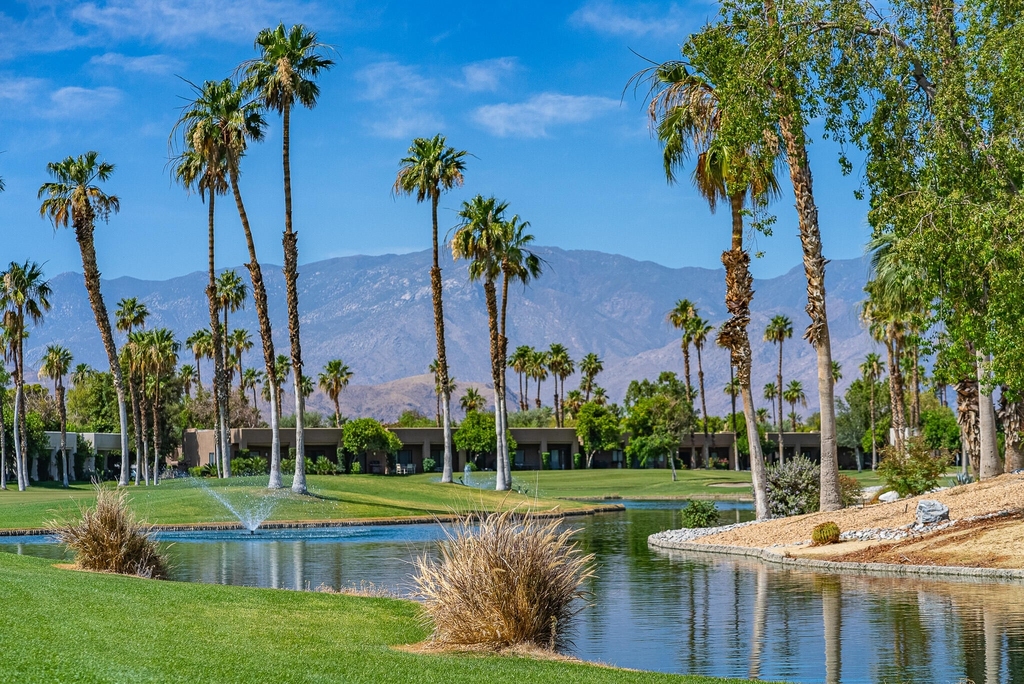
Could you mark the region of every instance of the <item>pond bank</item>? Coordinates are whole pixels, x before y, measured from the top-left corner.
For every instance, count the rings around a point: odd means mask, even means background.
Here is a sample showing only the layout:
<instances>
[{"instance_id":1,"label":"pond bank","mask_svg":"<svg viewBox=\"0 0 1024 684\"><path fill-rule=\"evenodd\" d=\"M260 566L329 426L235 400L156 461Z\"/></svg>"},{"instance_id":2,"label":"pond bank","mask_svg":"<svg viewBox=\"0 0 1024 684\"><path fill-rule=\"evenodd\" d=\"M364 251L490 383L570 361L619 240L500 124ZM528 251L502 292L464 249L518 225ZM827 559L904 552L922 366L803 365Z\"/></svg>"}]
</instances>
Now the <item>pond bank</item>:
<instances>
[{"instance_id":1,"label":"pond bank","mask_svg":"<svg viewBox=\"0 0 1024 684\"><path fill-rule=\"evenodd\" d=\"M1024 579L1024 514L1021 508L1024 497L1024 476L1008 474L986 481L955 487L921 496L888 503L765 521L750 525L710 530L698 537L685 530L667 531L651 535L648 542L652 547L745 556L783 565L796 565L825 572L848 571L893 575L909 574L1007 579ZM952 523L933 527L913 527L917 503L922 499L934 499L948 506ZM826 521L835 522L844 534L844 542L817 547L810 546L811 532L816 525Z\"/></svg>"}]
</instances>

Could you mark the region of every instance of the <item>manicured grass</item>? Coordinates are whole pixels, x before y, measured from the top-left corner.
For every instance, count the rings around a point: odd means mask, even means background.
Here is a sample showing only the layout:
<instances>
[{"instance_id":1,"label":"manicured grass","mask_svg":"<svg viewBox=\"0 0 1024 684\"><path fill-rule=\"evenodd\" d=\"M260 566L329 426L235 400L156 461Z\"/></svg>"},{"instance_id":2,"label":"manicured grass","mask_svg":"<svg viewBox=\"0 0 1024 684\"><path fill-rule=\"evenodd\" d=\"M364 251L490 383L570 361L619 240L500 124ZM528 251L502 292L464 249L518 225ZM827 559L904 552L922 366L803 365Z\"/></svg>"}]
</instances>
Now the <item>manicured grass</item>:
<instances>
[{"instance_id":1,"label":"manicured grass","mask_svg":"<svg viewBox=\"0 0 1024 684\"><path fill-rule=\"evenodd\" d=\"M561 471L529 471L513 472L513 480L516 484L523 483L533 493L539 485L539 496L551 498L598 498L609 497L632 498L684 498L696 496L703 496L734 499L751 497L750 488L707 486L714 484L750 484L750 473L721 470L677 470L677 482L671 482L671 471L667 469L599 469L595 470Z\"/></svg>"},{"instance_id":2,"label":"manicured grass","mask_svg":"<svg viewBox=\"0 0 1024 684\"><path fill-rule=\"evenodd\" d=\"M0 553L0 595L4 596L3 621L0 636L0 680L23 683L82 682L356 682L471 683L493 681L580 683L584 682L718 684L733 680L666 675L520 657L473 655L415 655L388 647L421 641L427 636L418 605L408 601L361 598L318 593L154 581L57 569L44 560Z\"/></svg>"},{"instance_id":3,"label":"manicured grass","mask_svg":"<svg viewBox=\"0 0 1024 684\"><path fill-rule=\"evenodd\" d=\"M190 479L168 480L157 486L129 486L132 507L142 519L155 524L180 524L236 520L204 487L213 488L233 502L243 501L247 497L273 497L276 501L270 520L322 520L365 519L448 514L454 511L494 510L501 506L525 506L542 510L584 508L586 503L538 499L513 492L497 492L456 485L440 485L437 475L386 477L369 475L309 476L310 496L294 495L287 489L272 493L265 488L266 478L205 479L200 481ZM20 492L14 490L0 491L0 528L39 528L60 514L77 515L77 505L91 505L96 495L91 485L81 483L65 490L54 483L44 483Z\"/></svg>"}]
</instances>

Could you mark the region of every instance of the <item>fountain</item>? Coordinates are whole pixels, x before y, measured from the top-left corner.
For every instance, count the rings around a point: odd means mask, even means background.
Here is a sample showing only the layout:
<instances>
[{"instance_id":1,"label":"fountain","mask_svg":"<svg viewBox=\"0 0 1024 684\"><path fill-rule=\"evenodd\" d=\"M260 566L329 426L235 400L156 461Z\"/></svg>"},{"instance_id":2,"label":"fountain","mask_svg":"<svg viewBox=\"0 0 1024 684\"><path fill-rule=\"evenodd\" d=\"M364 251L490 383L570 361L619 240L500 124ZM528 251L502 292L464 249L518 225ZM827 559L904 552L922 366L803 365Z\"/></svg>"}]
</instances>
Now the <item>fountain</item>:
<instances>
[{"instance_id":1,"label":"fountain","mask_svg":"<svg viewBox=\"0 0 1024 684\"><path fill-rule=\"evenodd\" d=\"M253 496L248 494L242 494L243 501L233 501L219 491L221 487L213 488L200 479L199 486L228 510L249 533L253 534L265 520L269 518L278 502L276 497L272 495Z\"/></svg>"},{"instance_id":2,"label":"fountain","mask_svg":"<svg viewBox=\"0 0 1024 684\"><path fill-rule=\"evenodd\" d=\"M469 463L466 463L464 470L464 474L463 483L468 486L472 486L471 481L471 475L472 471L471 467Z\"/></svg>"}]
</instances>

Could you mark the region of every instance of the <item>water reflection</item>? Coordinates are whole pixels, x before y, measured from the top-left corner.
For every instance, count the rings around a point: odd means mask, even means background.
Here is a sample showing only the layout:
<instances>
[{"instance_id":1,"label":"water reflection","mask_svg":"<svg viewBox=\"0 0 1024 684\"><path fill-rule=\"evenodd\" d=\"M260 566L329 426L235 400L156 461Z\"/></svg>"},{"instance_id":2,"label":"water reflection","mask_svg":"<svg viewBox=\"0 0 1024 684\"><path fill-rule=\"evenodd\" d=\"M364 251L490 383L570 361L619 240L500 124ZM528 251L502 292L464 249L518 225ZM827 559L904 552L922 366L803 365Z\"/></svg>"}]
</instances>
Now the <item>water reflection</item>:
<instances>
[{"instance_id":1,"label":"water reflection","mask_svg":"<svg viewBox=\"0 0 1024 684\"><path fill-rule=\"evenodd\" d=\"M751 561L709 555L651 550L646 542L648 534L680 525L679 503L645 502L628 511L572 521L582 545L596 554L597 576L588 584L594 603L582 612L576 626L573 651L582 658L633 668L795 682L952 684L963 678L990 684L1024 681L1024 586L847 575L835 576L776 568ZM418 554L431 551L441 531L435 525L305 531L281 530L249 536L233 533L165 536L176 580L296 589L316 588L320 584L343 588L366 580L402 593L410 592L410 561ZM0 550L59 558L63 552L42 538L0 541ZM723 523L751 517L749 510L735 506L723 511Z\"/></svg>"}]
</instances>

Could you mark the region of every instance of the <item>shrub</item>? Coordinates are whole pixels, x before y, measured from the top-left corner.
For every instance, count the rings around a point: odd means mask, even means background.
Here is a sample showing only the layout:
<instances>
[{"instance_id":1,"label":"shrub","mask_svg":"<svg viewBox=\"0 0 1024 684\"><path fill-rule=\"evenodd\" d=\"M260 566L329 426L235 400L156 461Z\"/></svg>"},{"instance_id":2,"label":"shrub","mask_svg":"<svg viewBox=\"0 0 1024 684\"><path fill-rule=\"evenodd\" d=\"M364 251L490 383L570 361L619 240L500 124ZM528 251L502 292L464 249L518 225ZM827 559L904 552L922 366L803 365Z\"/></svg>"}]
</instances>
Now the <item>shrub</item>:
<instances>
[{"instance_id":1,"label":"shrub","mask_svg":"<svg viewBox=\"0 0 1024 684\"><path fill-rule=\"evenodd\" d=\"M541 455L541 466L543 470L551 470L551 456L549 452L543 452Z\"/></svg>"},{"instance_id":2,"label":"shrub","mask_svg":"<svg viewBox=\"0 0 1024 684\"><path fill-rule=\"evenodd\" d=\"M232 459L231 464L232 475L237 476L256 476L268 474L269 470L269 463L264 459L258 455L250 457L239 457Z\"/></svg>"},{"instance_id":3,"label":"shrub","mask_svg":"<svg viewBox=\"0 0 1024 684\"><path fill-rule=\"evenodd\" d=\"M583 453L577 453L573 455L573 468L577 470L583 467Z\"/></svg>"},{"instance_id":4,"label":"shrub","mask_svg":"<svg viewBox=\"0 0 1024 684\"><path fill-rule=\"evenodd\" d=\"M212 464L207 464L205 465L191 467L187 470L192 477L215 477L218 475L216 467Z\"/></svg>"},{"instance_id":5,"label":"shrub","mask_svg":"<svg viewBox=\"0 0 1024 684\"><path fill-rule=\"evenodd\" d=\"M472 461L468 461L466 465L467 465L471 473L472 472L477 472L479 469L476 463Z\"/></svg>"},{"instance_id":6,"label":"shrub","mask_svg":"<svg viewBox=\"0 0 1024 684\"><path fill-rule=\"evenodd\" d=\"M288 458L286 459L281 459L280 465L281 473L286 475L290 474L294 474L296 465L296 458ZM290 451L294 451L292 448Z\"/></svg>"},{"instance_id":7,"label":"shrub","mask_svg":"<svg viewBox=\"0 0 1024 684\"><path fill-rule=\"evenodd\" d=\"M522 644L554 649L566 644L571 618L585 606L583 584L593 576L592 555L584 554L573 539L574 530L562 528L558 520L542 521L528 514L521 517L509 511L487 515L482 520L467 516L439 546L438 560L425 555L416 560L415 584L424 602L424 614L433 626L432 639L444 645L469 645L500 649Z\"/></svg>"},{"instance_id":8,"label":"shrub","mask_svg":"<svg viewBox=\"0 0 1024 684\"><path fill-rule=\"evenodd\" d=\"M313 474L320 475L326 475L335 474L337 471L335 464L324 456L322 454L310 463L310 470Z\"/></svg>"},{"instance_id":9,"label":"shrub","mask_svg":"<svg viewBox=\"0 0 1024 684\"><path fill-rule=\"evenodd\" d=\"M423 459L423 472L431 472L435 471L436 467L436 463L434 459L428 457L428 458Z\"/></svg>"},{"instance_id":10,"label":"shrub","mask_svg":"<svg viewBox=\"0 0 1024 684\"><path fill-rule=\"evenodd\" d=\"M693 500L681 511L682 525L687 528L705 528L717 526L719 522L719 512L714 502L710 501L697 500Z\"/></svg>"},{"instance_id":11,"label":"shrub","mask_svg":"<svg viewBox=\"0 0 1024 684\"><path fill-rule=\"evenodd\" d=\"M902 497L919 495L934 489L950 463L949 453L941 452L939 456L933 456L922 438L913 438L907 442L905 452L899 452L892 446L882 449L882 460L878 467L877 472L891 490L896 492Z\"/></svg>"},{"instance_id":12,"label":"shrub","mask_svg":"<svg viewBox=\"0 0 1024 684\"><path fill-rule=\"evenodd\" d=\"M840 539L840 530L836 522L828 521L815 526L812 532L812 541L813 545L817 546L837 543Z\"/></svg>"},{"instance_id":13,"label":"shrub","mask_svg":"<svg viewBox=\"0 0 1024 684\"><path fill-rule=\"evenodd\" d=\"M166 560L159 552L157 545L151 537L152 527L145 522L137 521L134 514L127 505L127 490L106 489L96 486L97 496L95 508L83 508L80 522L54 521L48 524L56 530L56 539L74 552L76 566L83 569L154 578L162 578L167 576Z\"/></svg>"},{"instance_id":14,"label":"shrub","mask_svg":"<svg viewBox=\"0 0 1024 684\"><path fill-rule=\"evenodd\" d=\"M774 517L784 517L815 512L819 509L820 487L820 467L803 456L798 456L780 465L773 465L767 469L767 497L770 514Z\"/></svg>"},{"instance_id":15,"label":"shrub","mask_svg":"<svg viewBox=\"0 0 1024 684\"><path fill-rule=\"evenodd\" d=\"M848 475L840 474L839 476L840 494L842 505L846 507L855 505L861 501L863 494L863 489L860 483L854 478Z\"/></svg>"},{"instance_id":16,"label":"shrub","mask_svg":"<svg viewBox=\"0 0 1024 684\"><path fill-rule=\"evenodd\" d=\"M351 464L349 469L349 473L355 475L361 474L362 470L361 462L354 460Z\"/></svg>"}]
</instances>

